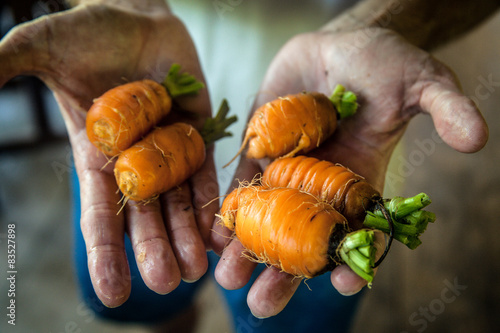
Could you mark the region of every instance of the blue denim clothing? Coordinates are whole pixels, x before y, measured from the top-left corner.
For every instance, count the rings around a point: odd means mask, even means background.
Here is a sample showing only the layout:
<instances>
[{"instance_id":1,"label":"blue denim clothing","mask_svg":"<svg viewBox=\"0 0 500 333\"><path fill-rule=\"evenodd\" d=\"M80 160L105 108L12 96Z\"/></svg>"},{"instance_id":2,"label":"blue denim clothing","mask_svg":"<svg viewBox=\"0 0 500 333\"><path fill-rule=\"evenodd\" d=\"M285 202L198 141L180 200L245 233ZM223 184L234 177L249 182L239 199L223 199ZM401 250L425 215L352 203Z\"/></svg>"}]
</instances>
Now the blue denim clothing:
<instances>
[{"instance_id":1,"label":"blue denim clothing","mask_svg":"<svg viewBox=\"0 0 500 333\"><path fill-rule=\"evenodd\" d=\"M191 305L198 289L201 284L201 279L195 283L186 283L182 281L178 288L167 295L160 295L152 291L144 284L135 261L135 258L129 238L125 236L125 244L126 252L129 263L132 283L131 294L128 300L122 306L115 308L109 308L103 305L95 293L92 285L87 265L87 255L84 241L80 226L80 217L81 213L80 204L80 196L79 185L76 173L73 173L71 181L72 185L72 193L74 200L74 256L75 270L82 299L96 314L100 318L124 322L147 323L162 322L180 313Z\"/></svg>"},{"instance_id":2,"label":"blue denim clothing","mask_svg":"<svg viewBox=\"0 0 500 333\"><path fill-rule=\"evenodd\" d=\"M261 265L253 274L251 282L241 289L229 291L219 288L229 308L235 332L256 333L275 332L347 332L357 308L361 295L346 297L341 295L332 287L328 273L307 281L307 285L302 283L284 310L276 316L265 319L255 318L251 313L246 302L246 297L251 284L265 266ZM126 237L126 250L130 266L132 281L132 288L130 297L124 304L116 308L107 308L98 299L93 289L88 271L86 250L79 224L80 216L80 202L78 180L75 173L72 177L74 204L75 250L74 256L77 276L80 289L81 297L96 314L103 319L125 322L144 323L153 323L167 320L187 309L194 300L201 284L202 280L192 283L181 282L179 287L167 295L160 295L148 289L140 276L129 239ZM218 259L217 255L209 253L209 270L205 277L212 276Z\"/></svg>"}]
</instances>

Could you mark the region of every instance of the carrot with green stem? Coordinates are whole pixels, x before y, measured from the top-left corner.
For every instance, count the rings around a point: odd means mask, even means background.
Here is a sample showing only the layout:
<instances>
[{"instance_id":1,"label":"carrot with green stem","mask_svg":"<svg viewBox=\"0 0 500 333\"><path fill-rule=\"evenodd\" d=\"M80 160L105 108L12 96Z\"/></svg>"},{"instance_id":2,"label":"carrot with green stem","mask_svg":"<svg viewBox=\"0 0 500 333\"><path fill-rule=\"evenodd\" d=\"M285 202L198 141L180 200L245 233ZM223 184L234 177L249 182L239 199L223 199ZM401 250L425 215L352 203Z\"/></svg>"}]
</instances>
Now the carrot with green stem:
<instances>
[{"instance_id":1,"label":"carrot with green stem","mask_svg":"<svg viewBox=\"0 0 500 333\"><path fill-rule=\"evenodd\" d=\"M262 176L262 183L271 187L287 187L296 188L312 194L331 204L336 209L345 216L352 228L356 229L364 227L375 228L392 235L396 239L411 249L415 248L421 244L419 237L425 230L429 222L434 222L435 217L433 213L422 209L431 203L430 199L424 192L409 198L396 197L391 199L383 199L378 191L361 176L341 165L307 156L296 156L298 157L277 159L268 166Z\"/></svg>"},{"instance_id":2,"label":"carrot with green stem","mask_svg":"<svg viewBox=\"0 0 500 333\"><path fill-rule=\"evenodd\" d=\"M292 188L269 188L251 184L234 190L224 199L219 216L223 225L231 230L246 250L244 255L251 260L273 266L285 272L301 278L312 278L332 269L345 262L356 273L370 283L373 281L375 261L374 231L365 229L351 232L346 219L329 204L308 193Z\"/></svg>"},{"instance_id":3,"label":"carrot with green stem","mask_svg":"<svg viewBox=\"0 0 500 333\"><path fill-rule=\"evenodd\" d=\"M236 116L227 117L230 108L224 99L217 114L214 118L208 118L199 132L192 126L185 123L176 123L163 127L156 128L144 138L120 154L113 169L117 183L126 200L142 201L147 202L174 187L179 185L193 175L202 165L205 159L206 147L217 140L232 134L225 129L237 120Z\"/></svg>"},{"instance_id":4,"label":"carrot with green stem","mask_svg":"<svg viewBox=\"0 0 500 333\"><path fill-rule=\"evenodd\" d=\"M129 147L144 136L170 112L172 105L172 100L180 96L196 93L205 86L188 73L180 73L180 65L173 63L165 79L161 84L149 79L127 83L109 90L94 101L86 116L86 127L88 138L100 151L109 156L115 156Z\"/></svg>"},{"instance_id":5,"label":"carrot with green stem","mask_svg":"<svg viewBox=\"0 0 500 333\"><path fill-rule=\"evenodd\" d=\"M355 113L358 105L356 94L346 90L342 85L337 85L330 97L318 92L306 92L284 96L267 103L258 108L249 120L243 142L235 157L226 164L226 166L233 162L243 151L248 144L248 149L246 153L246 158L261 158L268 157L272 158L293 156L300 152L305 153L317 147L334 133L339 119L347 117Z\"/></svg>"}]
</instances>

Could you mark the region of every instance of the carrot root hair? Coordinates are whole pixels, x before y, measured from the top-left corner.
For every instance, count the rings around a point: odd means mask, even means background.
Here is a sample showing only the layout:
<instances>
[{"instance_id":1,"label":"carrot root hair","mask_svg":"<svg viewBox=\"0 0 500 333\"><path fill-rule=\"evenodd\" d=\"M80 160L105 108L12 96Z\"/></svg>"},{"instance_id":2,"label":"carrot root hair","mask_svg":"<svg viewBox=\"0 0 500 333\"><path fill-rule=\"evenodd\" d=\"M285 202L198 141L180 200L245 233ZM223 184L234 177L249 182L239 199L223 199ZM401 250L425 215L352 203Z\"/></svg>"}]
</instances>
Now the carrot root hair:
<instances>
[{"instance_id":1,"label":"carrot root hair","mask_svg":"<svg viewBox=\"0 0 500 333\"><path fill-rule=\"evenodd\" d=\"M110 164L116 160L119 156L119 154L117 154L113 156L108 156L105 154L102 155L106 158L106 162L100 169L100 171L102 171Z\"/></svg>"},{"instance_id":2,"label":"carrot root hair","mask_svg":"<svg viewBox=\"0 0 500 333\"><path fill-rule=\"evenodd\" d=\"M222 167L225 168L235 161L238 156L240 156L246 147L248 142L251 137L250 135L246 134L241 145L239 149L233 158Z\"/></svg>"},{"instance_id":3,"label":"carrot root hair","mask_svg":"<svg viewBox=\"0 0 500 333\"><path fill-rule=\"evenodd\" d=\"M120 200L119 200L117 204L121 204L121 206L116 215L120 215L120 214L123 210L128 202L130 198L124 195L123 194Z\"/></svg>"}]
</instances>

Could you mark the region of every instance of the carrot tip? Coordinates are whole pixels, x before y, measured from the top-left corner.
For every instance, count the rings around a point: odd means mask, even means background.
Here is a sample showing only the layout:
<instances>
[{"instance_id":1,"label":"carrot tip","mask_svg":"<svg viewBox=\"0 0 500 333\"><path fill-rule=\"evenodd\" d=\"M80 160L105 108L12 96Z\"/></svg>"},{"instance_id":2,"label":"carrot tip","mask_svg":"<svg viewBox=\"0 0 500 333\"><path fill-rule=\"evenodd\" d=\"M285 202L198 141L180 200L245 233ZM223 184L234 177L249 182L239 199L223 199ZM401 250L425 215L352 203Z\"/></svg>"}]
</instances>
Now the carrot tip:
<instances>
[{"instance_id":1,"label":"carrot tip","mask_svg":"<svg viewBox=\"0 0 500 333\"><path fill-rule=\"evenodd\" d=\"M132 198L136 195L138 183L137 175L133 172L127 171L119 172L115 167L115 177L117 181L119 187L124 196L128 198Z\"/></svg>"},{"instance_id":2,"label":"carrot tip","mask_svg":"<svg viewBox=\"0 0 500 333\"><path fill-rule=\"evenodd\" d=\"M235 161L240 154L241 156L241 154L245 148L247 143L249 139L249 136L245 136L243 142L238 151L233 158L222 167L225 168L227 167Z\"/></svg>"},{"instance_id":3,"label":"carrot tip","mask_svg":"<svg viewBox=\"0 0 500 333\"><path fill-rule=\"evenodd\" d=\"M92 142L98 149L110 157L116 153L116 147L117 135L115 131L110 124L106 119L100 119L93 123L91 128L94 138Z\"/></svg>"}]
</instances>

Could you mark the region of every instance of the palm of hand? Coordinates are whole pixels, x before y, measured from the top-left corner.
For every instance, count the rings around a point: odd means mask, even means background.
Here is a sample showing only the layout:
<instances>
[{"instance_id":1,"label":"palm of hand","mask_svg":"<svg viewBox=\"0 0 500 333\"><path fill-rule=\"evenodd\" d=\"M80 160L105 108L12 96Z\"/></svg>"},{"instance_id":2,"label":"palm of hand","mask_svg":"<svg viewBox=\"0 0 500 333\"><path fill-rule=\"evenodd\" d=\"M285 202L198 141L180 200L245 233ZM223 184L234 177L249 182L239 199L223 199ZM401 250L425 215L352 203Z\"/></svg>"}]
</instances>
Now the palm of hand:
<instances>
[{"instance_id":1,"label":"palm of hand","mask_svg":"<svg viewBox=\"0 0 500 333\"><path fill-rule=\"evenodd\" d=\"M101 170L107 161L87 139L85 128L85 115L93 100L107 90L122 83L145 78L162 81L172 62L181 62L183 69L199 78L203 78L194 47L182 23L170 14L166 7L152 8L151 12L99 5L87 5L57 14L47 16L17 27L0 43L0 86L15 75L26 74L39 76L54 93L63 114L71 141L82 194L82 212L81 225L87 247L89 271L97 294L107 306L118 306L126 300L130 291L130 275L123 247L123 238L125 231L130 235L143 280L153 290L163 294L175 289L181 279L196 280L206 271L207 262L204 244L216 206L202 213L192 208L194 197L206 204L206 193L197 193L185 183L177 190L162 196L155 203L145 206L128 204L124 212L117 216L119 198L111 164ZM197 98L181 100L180 105L205 117L211 115L207 94L204 90ZM213 182L214 166L210 156L198 174L193 176L192 185L198 182L205 184ZM199 232L195 220L201 216L206 221Z\"/></svg>"},{"instance_id":2,"label":"palm of hand","mask_svg":"<svg viewBox=\"0 0 500 333\"><path fill-rule=\"evenodd\" d=\"M342 121L333 136L308 154L323 159L343 164L367 178L378 190L382 191L389 158L412 116L419 112L429 113L432 117L437 131L446 143L460 151L469 152L478 150L485 144L487 137L487 127L478 111L471 101L462 95L452 72L425 52L407 43L395 34L381 29L372 39L356 47L352 41L359 37L356 32L331 34L327 33L315 33L298 36L285 45L272 62L264 79L260 91L269 93L260 93L255 102L253 109L278 96L305 91L318 91L329 95L335 86L340 83L357 94L360 107L357 114ZM298 282L291 277L271 268L265 270L252 285L247 298L248 304L253 313L260 316L274 315L281 311L297 288ZM215 272L216 279L222 286L230 289L243 287L256 265L239 256L242 248L240 243L233 241L225 248ZM349 294L359 290L365 283L342 265L333 271L331 277L332 284L341 292ZM257 174L262 172L269 161L255 161L242 158L235 176L236 179L251 179ZM222 251L222 243L213 247Z\"/></svg>"},{"instance_id":3,"label":"palm of hand","mask_svg":"<svg viewBox=\"0 0 500 333\"><path fill-rule=\"evenodd\" d=\"M164 78L173 59L182 59L185 70L193 69L194 75L201 75L194 48L181 22L176 19L168 12L158 13L152 18L150 13L133 13L117 8L90 5L77 7L69 11L43 17L25 26L19 26L5 42L5 47L12 47L17 58L11 69L40 76L56 94L78 106L84 111L90 107L92 100L114 86L137 79L150 78L160 80Z\"/></svg>"},{"instance_id":4,"label":"palm of hand","mask_svg":"<svg viewBox=\"0 0 500 333\"><path fill-rule=\"evenodd\" d=\"M356 115L342 121L334 135L317 149L309 154L343 164L368 178L380 191L383 187L386 167L395 146L402 136L407 125L413 116L420 112L429 113L433 118L437 131L449 145L460 151L474 151L480 149L486 139L483 121L472 102L461 94L458 83L450 70L427 53L407 43L397 35L391 32L380 30L372 39L358 46L351 42L357 38L356 33L320 34L309 34L297 37L287 44L271 64L260 91L272 91L276 96L303 91L319 91L328 95L332 92L336 84L342 84L357 94L360 107ZM269 94L257 99L255 105L261 105L269 99ZM466 123L471 137L464 136L463 129ZM464 118L457 116L462 109Z\"/></svg>"}]
</instances>

